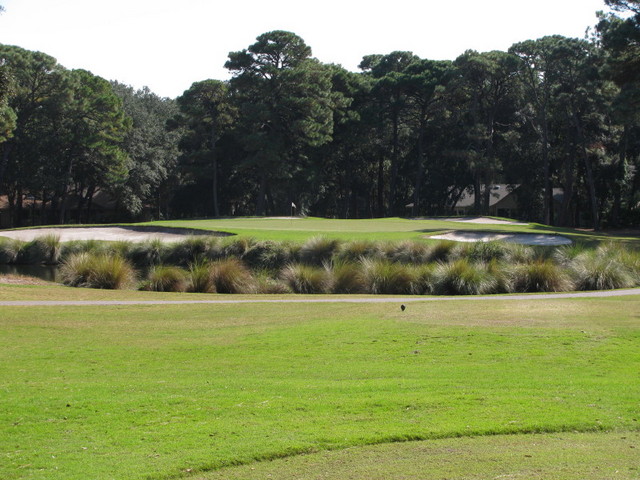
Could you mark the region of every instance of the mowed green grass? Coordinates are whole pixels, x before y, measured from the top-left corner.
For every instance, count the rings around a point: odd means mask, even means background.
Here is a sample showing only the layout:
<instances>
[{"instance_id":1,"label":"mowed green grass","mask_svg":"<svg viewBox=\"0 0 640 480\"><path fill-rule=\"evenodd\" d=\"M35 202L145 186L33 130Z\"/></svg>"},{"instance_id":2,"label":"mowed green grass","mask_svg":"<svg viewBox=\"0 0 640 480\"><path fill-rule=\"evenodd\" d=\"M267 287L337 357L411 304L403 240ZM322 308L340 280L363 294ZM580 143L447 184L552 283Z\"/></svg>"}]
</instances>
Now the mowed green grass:
<instances>
[{"instance_id":1,"label":"mowed green grass","mask_svg":"<svg viewBox=\"0 0 640 480\"><path fill-rule=\"evenodd\" d=\"M399 240L424 238L431 235L452 230L501 232L510 233L561 234L574 240L587 242L602 241L613 238L628 242L637 242L638 238L628 237L611 237L604 234L595 234L583 231L542 225L533 223L525 225L466 223L441 220L431 220L396 218L360 219L328 219L307 217L294 219L247 217L234 218L166 221L149 222L142 225L222 231L263 240L285 240L302 242L314 236L321 236L346 240Z\"/></svg>"},{"instance_id":2,"label":"mowed green grass","mask_svg":"<svg viewBox=\"0 0 640 480\"><path fill-rule=\"evenodd\" d=\"M513 434L515 439L532 438L530 433L610 432L633 440L640 429L640 296L599 299L528 301L459 300L409 304L403 313L397 304L274 304L47 307L0 307L0 479L172 478L265 478L220 469L239 464L260 470L265 465L254 462L299 454L414 440L448 440L464 450L466 440L454 439ZM366 449L352 461L364 469L372 458ZM632 467L622 454L613 454L629 473ZM377 478L413 478L399 470L396 477L380 474ZM333 477L310 476L305 478L340 478L338 466ZM47 287L32 287L29 291L47 291ZM371 474L343 478L376 478ZM283 468L282 478L295 478Z\"/></svg>"}]
</instances>

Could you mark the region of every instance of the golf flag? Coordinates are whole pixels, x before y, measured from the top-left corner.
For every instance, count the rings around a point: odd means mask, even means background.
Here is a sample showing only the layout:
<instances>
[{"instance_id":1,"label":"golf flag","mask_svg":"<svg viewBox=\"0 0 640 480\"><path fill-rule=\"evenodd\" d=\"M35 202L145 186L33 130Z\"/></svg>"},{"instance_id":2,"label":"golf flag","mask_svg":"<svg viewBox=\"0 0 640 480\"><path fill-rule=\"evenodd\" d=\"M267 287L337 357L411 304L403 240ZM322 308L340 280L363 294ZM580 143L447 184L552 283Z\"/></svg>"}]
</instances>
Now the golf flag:
<instances>
[{"instance_id":1,"label":"golf flag","mask_svg":"<svg viewBox=\"0 0 640 480\"><path fill-rule=\"evenodd\" d=\"M292 208L297 208L295 204L295 203L292 202L291 205Z\"/></svg>"}]
</instances>

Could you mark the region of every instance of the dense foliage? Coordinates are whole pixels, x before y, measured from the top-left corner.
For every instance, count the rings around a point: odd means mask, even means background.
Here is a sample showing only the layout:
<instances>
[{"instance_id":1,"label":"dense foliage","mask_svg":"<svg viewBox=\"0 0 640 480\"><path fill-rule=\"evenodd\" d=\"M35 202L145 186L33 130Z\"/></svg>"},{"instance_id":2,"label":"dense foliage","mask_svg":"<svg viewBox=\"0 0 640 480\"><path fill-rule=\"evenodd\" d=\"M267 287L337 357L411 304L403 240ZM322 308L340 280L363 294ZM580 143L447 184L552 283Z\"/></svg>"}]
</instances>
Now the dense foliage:
<instances>
[{"instance_id":1,"label":"dense foliage","mask_svg":"<svg viewBox=\"0 0 640 480\"><path fill-rule=\"evenodd\" d=\"M521 218L555 225L593 227L635 225L640 219L640 151L639 2L630 0L605 0L615 13L599 13L597 28L589 40L553 36L519 42L506 51L465 52L453 61L432 61L404 52L364 56L358 73L318 62L302 38L288 31L262 33L250 47L231 53L225 65L233 75L230 81L198 80L176 100L159 98L147 89L139 91L80 70L68 71L46 54L0 45L0 194L6 195L12 225L237 215L287 215L295 204L297 213L344 218L408 215L450 215L463 192L475 192L474 214L488 214L492 184L502 183L518 189Z\"/></svg>"}]
</instances>

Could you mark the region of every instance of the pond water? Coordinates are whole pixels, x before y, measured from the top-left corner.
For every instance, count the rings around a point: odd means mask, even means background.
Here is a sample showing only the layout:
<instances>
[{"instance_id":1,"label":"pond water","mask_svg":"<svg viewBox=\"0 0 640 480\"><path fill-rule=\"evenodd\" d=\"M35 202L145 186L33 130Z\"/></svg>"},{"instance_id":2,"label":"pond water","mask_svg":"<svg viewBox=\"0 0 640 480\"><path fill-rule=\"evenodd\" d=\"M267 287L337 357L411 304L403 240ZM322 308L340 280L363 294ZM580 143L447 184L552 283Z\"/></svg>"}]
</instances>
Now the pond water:
<instances>
[{"instance_id":1,"label":"pond water","mask_svg":"<svg viewBox=\"0 0 640 480\"><path fill-rule=\"evenodd\" d=\"M9 274L18 275L24 275L38 278L46 281L55 282L59 282L59 274L58 267L50 265L12 265L0 264L0 275L5 275Z\"/></svg>"}]
</instances>

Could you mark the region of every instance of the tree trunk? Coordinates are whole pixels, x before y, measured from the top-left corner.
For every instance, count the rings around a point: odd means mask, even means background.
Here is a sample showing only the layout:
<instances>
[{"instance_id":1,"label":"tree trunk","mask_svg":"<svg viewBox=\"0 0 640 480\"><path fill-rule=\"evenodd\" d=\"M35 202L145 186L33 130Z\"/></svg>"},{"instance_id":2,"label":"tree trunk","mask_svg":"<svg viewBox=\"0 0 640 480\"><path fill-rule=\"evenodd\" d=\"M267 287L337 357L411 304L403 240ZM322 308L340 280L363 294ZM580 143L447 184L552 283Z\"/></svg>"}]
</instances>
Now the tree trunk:
<instances>
[{"instance_id":1,"label":"tree trunk","mask_svg":"<svg viewBox=\"0 0 640 480\"><path fill-rule=\"evenodd\" d=\"M584 164L588 190L590 201L592 217L592 225L595 231L600 230L600 222L596 192L592 166L586 148L586 141L580 120L574 112L573 116L574 124L578 138L582 159Z\"/></svg>"},{"instance_id":2,"label":"tree trunk","mask_svg":"<svg viewBox=\"0 0 640 480\"><path fill-rule=\"evenodd\" d=\"M268 183L267 173L265 169L262 169L260 176L260 182L257 200L256 201L256 216L264 216L265 214L267 185Z\"/></svg>"},{"instance_id":3,"label":"tree trunk","mask_svg":"<svg viewBox=\"0 0 640 480\"><path fill-rule=\"evenodd\" d=\"M218 167L217 162L216 147L217 137L215 127L212 127L211 132L211 137L210 141L211 145L212 167L212 178L213 202L214 216L219 218L220 214L218 200Z\"/></svg>"}]
</instances>

